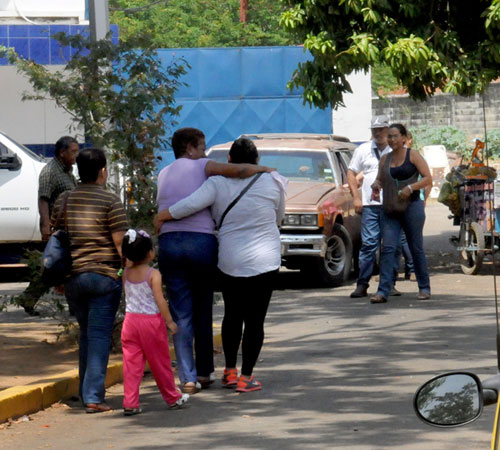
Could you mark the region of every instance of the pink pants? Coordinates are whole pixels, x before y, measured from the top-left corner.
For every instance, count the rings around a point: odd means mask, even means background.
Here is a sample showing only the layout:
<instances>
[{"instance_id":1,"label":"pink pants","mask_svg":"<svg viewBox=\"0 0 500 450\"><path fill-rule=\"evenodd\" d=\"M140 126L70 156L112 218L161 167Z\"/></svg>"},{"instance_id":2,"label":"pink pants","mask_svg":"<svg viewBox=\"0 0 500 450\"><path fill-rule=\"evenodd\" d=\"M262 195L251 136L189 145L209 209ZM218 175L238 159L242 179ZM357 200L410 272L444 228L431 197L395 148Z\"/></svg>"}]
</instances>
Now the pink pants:
<instances>
[{"instance_id":1,"label":"pink pants","mask_svg":"<svg viewBox=\"0 0 500 450\"><path fill-rule=\"evenodd\" d=\"M152 315L132 313L126 313L122 329L121 337L123 354L124 408L139 408L139 388L143 375L146 359L148 362L158 387L165 401L170 405L174 403L181 397L181 393L176 387L172 369L165 321L160 314Z\"/></svg>"}]
</instances>

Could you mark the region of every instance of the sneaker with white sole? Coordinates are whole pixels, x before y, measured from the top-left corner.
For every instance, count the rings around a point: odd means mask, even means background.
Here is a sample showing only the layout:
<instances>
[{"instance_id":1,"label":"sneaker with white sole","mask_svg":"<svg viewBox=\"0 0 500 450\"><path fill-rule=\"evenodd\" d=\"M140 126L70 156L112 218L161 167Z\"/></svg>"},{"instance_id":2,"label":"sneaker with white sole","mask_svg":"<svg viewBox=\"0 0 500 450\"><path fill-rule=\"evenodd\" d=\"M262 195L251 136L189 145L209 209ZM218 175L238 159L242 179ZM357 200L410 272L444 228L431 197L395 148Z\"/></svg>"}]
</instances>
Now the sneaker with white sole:
<instances>
[{"instance_id":1,"label":"sneaker with white sole","mask_svg":"<svg viewBox=\"0 0 500 450\"><path fill-rule=\"evenodd\" d=\"M188 401L190 397L190 395L185 393L181 395L181 396L174 404L168 405L168 409L172 410L173 409L179 409L183 407Z\"/></svg>"},{"instance_id":2,"label":"sneaker with white sole","mask_svg":"<svg viewBox=\"0 0 500 450\"><path fill-rule=\"evenodd\" d=\"M202 389L205 389L210 387L210 385L214 383L216 379L216 377L215 372L211 372L209 376L203 377L205 376L198 376L198 383L200 383Z\"/></svg>"}]
</instances>

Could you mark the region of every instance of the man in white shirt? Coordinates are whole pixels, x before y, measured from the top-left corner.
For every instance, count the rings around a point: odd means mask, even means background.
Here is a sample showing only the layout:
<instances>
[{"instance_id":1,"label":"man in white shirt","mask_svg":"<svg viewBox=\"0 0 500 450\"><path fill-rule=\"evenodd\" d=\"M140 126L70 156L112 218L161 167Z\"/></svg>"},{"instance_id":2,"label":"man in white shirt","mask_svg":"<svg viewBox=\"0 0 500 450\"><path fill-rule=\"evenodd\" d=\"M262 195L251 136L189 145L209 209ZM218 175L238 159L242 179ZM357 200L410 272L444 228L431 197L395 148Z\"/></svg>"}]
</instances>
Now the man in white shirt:
<instances>
[{"instance_id":1,"label":"man in white shirt","mask_svg":"<svg viewBox=\"0 0 500 450\"><path fill-rule=\"evenodd\" d=\"M371 186L375 180L378 172L380 157L392 151L387 142L389 119L384 115L372 117L371 124L372 140L360 145L355 151L348 169L348 183L354 202L355 211L362 215L361 234L362 243L359 255L359 274L356 288L349 296L356 298L368 296L367 291L375 262L380 240L380 235L382 204L382 193L378 198L373 196ZM361 172L363 176L361 196L358 189L358 181L357 177Z\"/></svg>"}]
</instances>

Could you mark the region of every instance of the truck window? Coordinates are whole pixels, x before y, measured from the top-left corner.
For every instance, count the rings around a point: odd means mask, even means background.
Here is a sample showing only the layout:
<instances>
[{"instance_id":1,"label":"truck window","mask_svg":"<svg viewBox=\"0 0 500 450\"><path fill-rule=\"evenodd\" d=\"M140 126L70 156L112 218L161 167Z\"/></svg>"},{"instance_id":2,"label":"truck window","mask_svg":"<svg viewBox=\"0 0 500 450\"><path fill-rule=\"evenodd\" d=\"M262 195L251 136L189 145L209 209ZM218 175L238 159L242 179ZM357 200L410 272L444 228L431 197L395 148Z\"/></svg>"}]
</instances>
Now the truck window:
<instances>
[{"instance_id":1,"label":"truck window","mask_svg":"<svg viewBox=\"0 0 500 450\"><path fill-rule=\"evenodd\" d=\"M18 143L4 134L0 132L0 145L3 145L2 140L6 140L9 141L30 157L40 162L46 162L47 160L33 152L23 145ZM8 149L5 145L4 147Z\"/></svg>"}]
</instances>

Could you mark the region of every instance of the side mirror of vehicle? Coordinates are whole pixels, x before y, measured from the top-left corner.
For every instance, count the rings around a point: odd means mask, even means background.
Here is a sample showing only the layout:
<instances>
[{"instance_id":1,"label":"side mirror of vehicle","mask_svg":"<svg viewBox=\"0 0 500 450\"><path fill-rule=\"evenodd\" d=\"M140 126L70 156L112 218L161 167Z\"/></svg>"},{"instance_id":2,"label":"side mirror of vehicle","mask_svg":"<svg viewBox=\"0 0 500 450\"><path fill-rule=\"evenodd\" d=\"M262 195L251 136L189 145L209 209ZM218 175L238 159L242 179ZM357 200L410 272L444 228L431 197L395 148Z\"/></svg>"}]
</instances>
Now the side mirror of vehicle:
<instances>
[{"instance_id":1,"label":"side mirror of vehicle","mask_svg":"<svg viewBox=\"0 0 500 450\"><path fill-rule=\"evenodd\" d=\"M16 171L20 169L22 165L22 162L18 155L8 150L4 152L0 147L0 169L5 169L11 171Z\"/></svg>"},{"instance_id":2,"label":"side mirror of vehicle","mask_svg":"<svg viewBox=\"0 0 500 450\"><path fill-rule=\"evenodd\" d=\"M455 372L440 375L428 381L419 388L414 397L414 408L418 417L428 424L440 427L454 427L464 425L475 420L481 415L483 406L483 395L481 382L475 374L464 372Z\"/></svg>"}]
</instances>

